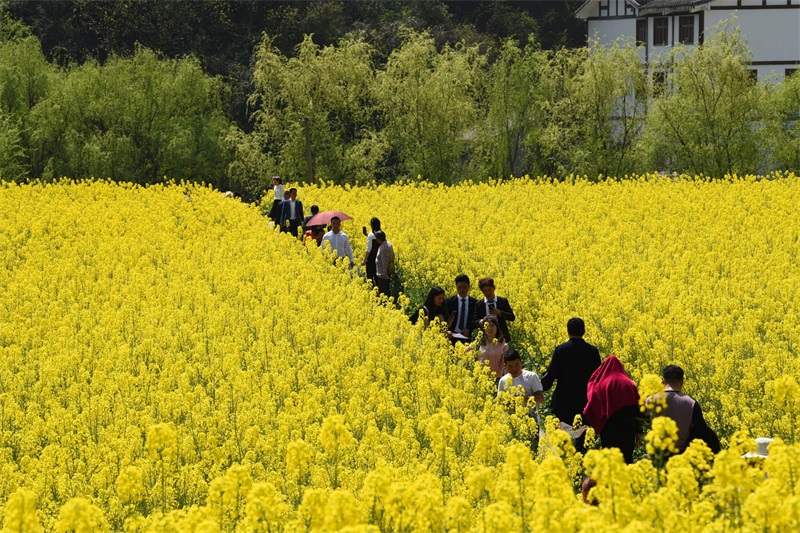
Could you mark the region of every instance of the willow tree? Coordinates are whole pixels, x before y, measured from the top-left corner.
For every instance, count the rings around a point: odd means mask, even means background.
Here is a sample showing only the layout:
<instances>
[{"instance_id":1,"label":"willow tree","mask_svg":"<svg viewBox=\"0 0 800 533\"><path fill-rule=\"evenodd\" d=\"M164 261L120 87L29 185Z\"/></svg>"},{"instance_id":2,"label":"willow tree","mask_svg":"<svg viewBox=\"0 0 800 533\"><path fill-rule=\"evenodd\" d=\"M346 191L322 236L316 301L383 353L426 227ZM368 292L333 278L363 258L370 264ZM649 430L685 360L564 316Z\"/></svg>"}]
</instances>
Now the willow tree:
<instances>
[{"instance_id":1,"label":"willow tree","mask_svg":"<svg viewBox=\"0 0 800 533\"><path fill-rule=\"evenodd\" d=\"M653 65L653 69L666 72L666 84L662 94L654 99L651 111L648 115L643 148L647 153L651 167L717 177L729 174L745 174L760 170L770 139L763 122L764 106L767 101L764 85L756 82L748 69L751 53L738 31L727 26L718 26L704 44L694 47L677 47L659 64Z\"/></svg>"},{"instance_id":2,"label":"willow tree","mask_svg":"<svg viewBox=\"0 0 800 533\"><path fill-rule=\"evenodd\" d=\"M310 165L314 177L338 183L368 181L380 174L385 163L387 148L385 141L378 135L374 124L376 112L371 92L375 81L374 50L361 39L344 39L336 46L319 47L310 35L298 46L294 57L286 58L273 46L270 38L266 35L257 49L253 78L256 89L250 100L255 128L250 140L252 147L240 153L241 171L245 171L245 155L292 179L307 179ZM261 156L252 156L253 149L259 149Z\"/></svg>"},{"instance_id":3,"label":"willow tree","mask_svg":"<svg viewBox=\"0 0 800 533\"><path fill-rule=\"evenodd\" d=\"M513 40L507 40L500 49L497 58L488 71L485 94L485 119L478 131L479 153L476 163L483 175L495 177L521 176L527 174L540 174L546 171L542 163L541 134L550 119L548 94L548 71L549 53L540 49L535 43L522 48Z\"/></svg>"},{"instance_id":4,"label":"willow tree","mask_svg":"<svg viewBox=\"0 0 800 533\"><path fill-rule=\"evenodd\" d=\"M555 54L550 62L548 79L552 83L549 91L551 120L544 131L544 151L553 171L561 175L576 173L596 177L600 175L623 175L636 167L636 146L644 123L648 99L646 78L639 60L638 50L630 43L618 41L604 46L595 43L589 49L563 50Z\"/></svg>"},{"instance_id":5,"label":"willow tree","mask_svg":"<svg viewBox=\"0 0 800 533\"><path fill-rule=\"evenodd\" d=\"M477 97L485 59L476 48L459 44L453 47L446 45L438 52L433 39L428 33L406 32L402 45L389 56L385 69L379 73L375 93L385 124L383 132L397 158L400 174L412 178L420 177L435 182L451 182L459 180L468 169L470 145L476 135Z\"/></svg>"},{"instance_id":6,"label":"willow tree","mask_svg":"<svg viewBox=\"0 0 800 533\"><path fill-rule=\"evenodd\" d=\"M222 141L229 124L222 111L222 82L204 74L198 60L191 58L173 60L163 58L149 49L139 48L131 58L113 57L103 65L91 61L71 68L59 74L59 83L53 85L46 99L31 109L32 147L32 172L45 178L92 176L141 183L153 183L168 178L205 181L223 188L227 156Z\"/></svg>"},{"instance_id":7,"label":"willow tree","mask_svg":"<svg viewBox=\"0 0 800 533\"><path fill-rule=\"evenodd\" d=\"M796 73L785 78L783 82L777 85L771 94L770 117L770 128L769 133L774 142L772 153L772 168L776 169L797 171L800 167L800 76Z\"/></svg>"},{"instance_id":8,"label":"willow tree","mask_svg":"<svg viewBox=\"0 0 800 533\"><path fill-rule=\"evenodd\" d=\"M39 42L25 26L9 17L2 4L0 4L0 179L11 180L19 180L27 176L32 164L31 158L36 156L32 143L31 110L46 98L54 82L57 70L49 64L44 56Z\"/></svg>"}]
</instances>

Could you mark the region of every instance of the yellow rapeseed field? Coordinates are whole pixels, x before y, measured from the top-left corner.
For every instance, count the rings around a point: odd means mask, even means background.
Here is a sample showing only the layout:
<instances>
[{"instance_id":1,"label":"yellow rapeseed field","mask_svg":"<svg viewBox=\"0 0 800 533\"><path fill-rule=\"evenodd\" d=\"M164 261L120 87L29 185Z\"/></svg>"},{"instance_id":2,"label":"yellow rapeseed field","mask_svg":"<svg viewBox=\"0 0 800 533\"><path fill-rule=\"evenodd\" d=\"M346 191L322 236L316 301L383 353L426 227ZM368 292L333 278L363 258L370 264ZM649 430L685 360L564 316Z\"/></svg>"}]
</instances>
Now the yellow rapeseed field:
<instances>
[{"instance_id":1,"label":"yellow rapeseed field","mask_svg":"<svg viewBox=\"0 0 800 533\"><path fill-rule=\"evenodd\" d=\"M427 184L344 189L337 187L309 187L301 190L305 203L343 210L356 218L354 254L363 259L365 243L360 228L376 215L394 248L410 297L420 306L429 287L438 284L454 295L454 277L462 272L471 276L473 296L483 298L476 284L479 277L493 276L499 294L508 298L518 318L511 326L516 347L529 355L529 368L542 374L556 345L566 340L566 321L576 315L586 320L586 339L599 347L602 356L616 354L638 383L646 373L659 374L666 364L679 364L687 371L686 390L700 401L710 423L726 438L738 429L794 441L797 411L787 408L785 396L774 380L781 376L800 377L800 179L793 174L716 181L688 178L673 179L647 175L632 181L610 181L598 184L572 178L565 183L523 180L446 187Z\"/></svg>"},{"instance_id":2,"label":"yellow rapeseed field","mask_svg":"<svg viewBox=\"0 0 800 533\"><path fill-rule=\"evenodd\" d=\"M530 367L540 372L554 345L564 340L566 319L576 314L587 319L587 339L621 358L643 390L654 389L654 374L668 361L687 369L687 391L699 399L727 446L716 458L699 442L663 466L647 458L627 467L616 450L591 450L583 458L550 420L536 452L530 442L538 430L518 398L494 399L492 378L433 329L410 325L405 314L380 303L366 285L319 251L274 232L259 210L195 185L141 187L92 182L0 186L0 498L3 532L498 531L788 531L800 528L800 448L795 439L800 392L795 351L798 341L798 180L791 174L780 179L720 181L644 179L628 182L554 184L527 180L446 188L423 185L363 188L303 187L301 199L354 214L357 223L344 223L359 256L365 246L354 230L373 216L381 217L413 299L434 282L450 288L455 274L494 275L500 294L509 297L519 319L512 326ZM675 427L658 422L646 437L647 448L655 458L671 446ZM778 437L765 461L740 458L761 434ZM597 479L596 506L584 504L575 489L586 473Z\"/></svg>"}]
</instances>

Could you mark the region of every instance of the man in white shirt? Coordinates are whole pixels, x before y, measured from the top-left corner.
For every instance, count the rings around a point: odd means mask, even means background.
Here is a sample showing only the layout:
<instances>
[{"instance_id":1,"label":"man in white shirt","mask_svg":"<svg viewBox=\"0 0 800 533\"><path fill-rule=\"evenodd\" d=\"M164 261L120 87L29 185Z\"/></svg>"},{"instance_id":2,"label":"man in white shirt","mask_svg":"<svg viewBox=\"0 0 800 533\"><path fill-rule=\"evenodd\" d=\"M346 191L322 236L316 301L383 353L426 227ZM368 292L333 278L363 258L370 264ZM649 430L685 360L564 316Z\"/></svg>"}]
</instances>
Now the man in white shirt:
<instances>
[{"instance_id":1,"label":"man in white shirt","mask_svg":"<svg viewBox=\"0 0 800 533\"><path fill-rule=\"evenodd\" d=\"M353 268L354 265L352 249L347 234L341 231L341 220L338 216L331 219L331 230L324 235L322 245L324 249L326 242L337 255L337 260L346 256L349 258L349 268Z\"/></svg>"},{"instance_id":2,"label":"man in white shirt","mask_svg":"<svg viewBox=\"0 0 800 533\"><path fill-rule=\"evenodd\" d=\"M537 406L544 402L543 388L540 379L536 373L523 369L521 358L517 351L513 349L507 352L504 356L505 366L507 373L498 381L498 397L501 397L501 393L514 387L521 387L526 405L529 398L533 397ZM533 415L535 412L535 407L531 407L529 414Z\"/></svg>"}]
</instances>

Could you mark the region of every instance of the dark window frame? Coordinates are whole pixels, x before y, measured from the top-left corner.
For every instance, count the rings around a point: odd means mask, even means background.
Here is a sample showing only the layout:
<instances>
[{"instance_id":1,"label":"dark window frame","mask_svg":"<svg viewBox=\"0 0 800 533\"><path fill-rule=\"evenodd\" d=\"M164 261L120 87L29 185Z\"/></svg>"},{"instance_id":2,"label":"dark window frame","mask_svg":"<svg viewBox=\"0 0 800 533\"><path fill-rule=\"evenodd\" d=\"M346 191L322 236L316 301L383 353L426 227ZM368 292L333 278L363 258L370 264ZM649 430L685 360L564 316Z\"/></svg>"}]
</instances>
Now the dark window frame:
<instances>
[{"instance_id":1,"label":"dark window frame","mask_svg":"<svg viewBox=\"0 0 800 533\"><path fill-rule=\"evenodd\" d=\"M665 46L669 44L669 17L664 16L662 17L657 17L653 18L653 46Z\"/></svg>"},{"instance_id":2,"label":"dark window frame","mask_svg":"<svg viewBox=\"0 0 800 533\"><path fill-rule=\"evenodd\" d=\"M679 16L679 43L690 45L694 44L694 27L695 29L694 15Z\"/></svg>"},{"instance_id":3,"label":"dark window frame","mask_svg":"<svg viewBox=\"0 0 800 533\"><path fill-rule=\"evenodd\" d=\"M648 19L636 19L636 42L637 46L647 45L648 39Z\"/></svg>"}]
</instances>

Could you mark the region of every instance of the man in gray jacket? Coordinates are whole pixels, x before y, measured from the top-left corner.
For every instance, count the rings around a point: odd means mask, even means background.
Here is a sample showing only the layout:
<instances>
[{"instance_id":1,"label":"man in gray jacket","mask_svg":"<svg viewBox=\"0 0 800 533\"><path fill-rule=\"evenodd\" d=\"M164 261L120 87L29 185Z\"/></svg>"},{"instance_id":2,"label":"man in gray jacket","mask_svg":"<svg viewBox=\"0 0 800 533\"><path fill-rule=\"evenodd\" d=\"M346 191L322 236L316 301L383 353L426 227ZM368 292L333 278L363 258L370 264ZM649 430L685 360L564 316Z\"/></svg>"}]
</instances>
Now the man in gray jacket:
<instances>
[{"instance_id":1,"label":"man in gray jacket","mask_svg":"<svg viewBox=\"0 0 800 533\"><path fill-rule=\"evenodd\" d=\"M676 365L667 365L662 372L662 381L665 387L666 408L661 411L660 415L670 417L675 421L678 428L678 437L677 448L682 454L693 439L698 438L706 442L712 452L716 453L720 452L720 444L716 433L709 427L704 419L699 403L688 395L681 392L684 381L684 372L682 368Z\"/></svg>"}]
</instances>

